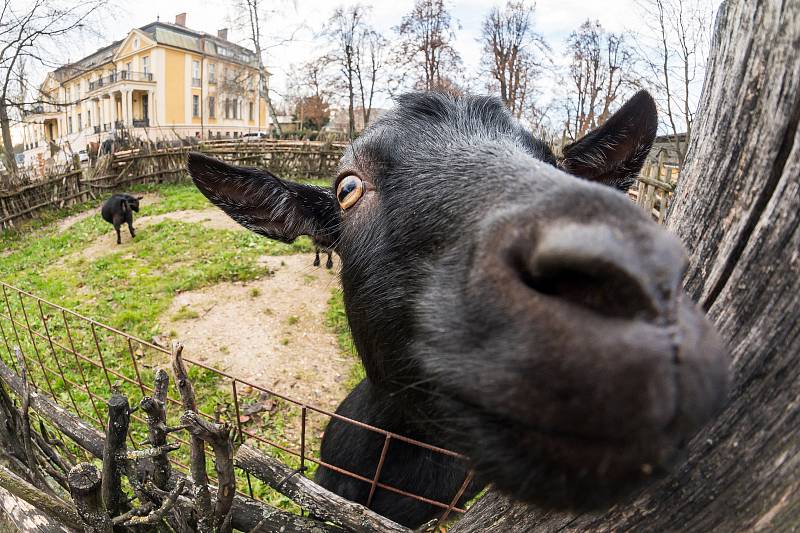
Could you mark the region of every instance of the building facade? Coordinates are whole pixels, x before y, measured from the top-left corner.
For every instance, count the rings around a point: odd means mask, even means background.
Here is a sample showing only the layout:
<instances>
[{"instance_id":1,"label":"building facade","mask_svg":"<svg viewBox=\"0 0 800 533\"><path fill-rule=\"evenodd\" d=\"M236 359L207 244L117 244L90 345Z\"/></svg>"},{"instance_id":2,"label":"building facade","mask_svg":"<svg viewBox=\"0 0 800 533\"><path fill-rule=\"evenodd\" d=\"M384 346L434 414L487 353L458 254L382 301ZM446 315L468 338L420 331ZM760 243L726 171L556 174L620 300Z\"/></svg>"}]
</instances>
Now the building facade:
<instances>
[{"instance_id":1,"label":"building facade","mask_svg":"<svg viewBox=\"0 0 800 533\"><path fill-rule=\"evenodd\" d=\"M89 143L127 135L155 141L189 137L202 138L235 137L248 132L268 129L268 119L262 91L266 90L268 75L265 70L259 77L258 59L254 52L228 41L226 29L213 35L186 28L186 14L180 14L174 23L155 22L131 31L126 37L76 62L49 73L39 89L44 103L26 110L23 117L23 141L28 162L41 152L45 158L55 153L72 153L86 148Z\"/></svg>"}]
</instances>

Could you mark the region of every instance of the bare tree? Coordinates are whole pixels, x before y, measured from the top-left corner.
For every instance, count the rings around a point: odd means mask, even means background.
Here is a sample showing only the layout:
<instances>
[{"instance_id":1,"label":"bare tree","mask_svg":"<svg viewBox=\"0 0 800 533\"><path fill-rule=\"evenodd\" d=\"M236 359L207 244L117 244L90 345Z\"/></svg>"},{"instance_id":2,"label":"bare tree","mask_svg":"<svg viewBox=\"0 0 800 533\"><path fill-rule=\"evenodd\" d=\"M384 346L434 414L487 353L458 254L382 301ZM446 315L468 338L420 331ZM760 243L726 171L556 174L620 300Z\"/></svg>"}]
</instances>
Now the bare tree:
<instances>
[{"instance_id":1,"label":"bare tree","mask_svg":"<svg viewBox=\"0 0 800 533\"><path fill-rule=\"evenodd\" d=\"M376 85L385 65L384 58L384 51L388 44L384 37L373 30L368 29L361 34L357 48L357 54L355 66L359 89L362 114L364 127L369 123L373 100L377 90Z\"/></svg>"},{"instance_id":2,"label":"bare tree","mask_svg":"<svg viewBox=\"0 0 800 533\"><path fill-rule=\"evenodd\" d=\"M461 69L461 58L452 43L455 37L455 28L458 24L454 22L443 0L416 0L411 12L403 17L399 26L395 28L400 40L397 55L402 67L414 78L411 83L414 88L419 90L456 89L455 80ZM398 88L407 86L407 81L402 74L394 81Z\"/></svg>"},{"instance_id":3,"label":"bare tree","mask_svg":"<svg viewBox=\"0 0 800 533\"><path fill-rule=\"evenodd\" d=\"M675 150L682 168L693 127L695 110L699 97L701 79L697 76L704 72L707 55L707 47L710 37L711 5L708 0L638 0L647 31L636 38L641 43L640 51L660 107L660 113L674 139ZM687 136L683 140L678 134L684 132Z\"/></svg>"},{"instance_id":4,"label":"bare tree","mask_svg":"<svg viewBox=\"0 0 800 533\"><path fill-rule=\"evenodd\" d=\"M622 99L626 88L638 86L633 63L634 56L623 35L606 32L599 22L587 20L567 38L567 48L570 58L568 78L570 83L570 92L564 103L567 118L565 126L565 135L574 140L604 122L613 110L614 104Z\"/></svg>"},{"instance_id":5,"label":"bare tree","mask_svg":"<svg viewBox=\"0 0 800 533\"><path fill-rule=\"evenodd\" d=\"M258 91L259 99L256 112L260 118L260 98L264 99L274 127L278 136L282 136L282 131L269 90L268 78L266 74L263 55L265 50L264 36L263 32L265 12L264 2L260 0L236 0L233 4L233 11L240 15L246 12L246 18L236 17L230 18L238 28L245 31L248 36L247 39L254 49L258 64Z\"/></svg>"},{"instance_id":6,"label":"bare tree","mask_svg":"<svg viewBox=\"0 0 800 533\"><path fill-rule=\"evenodd\" d=\"M12 173L16 173L17 169L12 147L11 130L12 120L21 115L23 105L36 102L26 102L27 84L25 68L27 62L49 66L49 62L42 52L51 46L65 43L68 38L73 39L75 34L86 30L87 21L107 4L107 0L79 0L71 2L56 0L35 0L28 2L13 2L9 0L3 0L0 9L0 129L2 133L3 154L6 166ZM37 95L34 100L40 100Z\"/></svg>"},{"instance_id":7,"label":"bare tree","mask_svg":"<svg viewBox=\"0 0 800 533\"><path fill-rule=\"evenodd\" d=\"M364 126L369 122L374 97L378 90L377 84L385 65L383 51L387 45L386 40L372 28L367 19L370 10L362 5L358 4L348 8L340 7L335 10L320 34L329 41L330 48L326 56L328 65L336 68L338 81L347 95L348 121L348 136L354 138L356 130L356 101L360 104Z\"/></svg>"},{"instance_id":8,"label":"bare tree","mask_svg":"<svg viewBox=\"0 0 800 533\"><path fill-rule=\"evenodd\" d=\"M539 75L542 64L541 56L549 52L549 48L542 36L533 30L534 6L528 4L524 1L509 1L502 10L498 7L493 7L483 22L480 40L483 46L482 64L493 80L489 88L499 92L500 98L517 119L529 108L528 103L532 91L535 78Z\"/></svg>"}]
</instances>

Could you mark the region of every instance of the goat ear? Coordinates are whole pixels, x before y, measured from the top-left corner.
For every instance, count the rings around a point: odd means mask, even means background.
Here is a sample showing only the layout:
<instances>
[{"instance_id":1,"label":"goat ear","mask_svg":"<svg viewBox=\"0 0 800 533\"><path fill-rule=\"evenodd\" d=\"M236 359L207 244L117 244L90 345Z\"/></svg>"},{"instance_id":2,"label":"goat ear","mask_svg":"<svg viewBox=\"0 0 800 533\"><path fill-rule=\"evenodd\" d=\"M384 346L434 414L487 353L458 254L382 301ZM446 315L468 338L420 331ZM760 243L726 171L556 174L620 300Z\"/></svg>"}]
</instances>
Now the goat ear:
<instances>
[{"instance_id":1,"label":"goat ear","mask_svg":"<svg viewBox=\"0 0 800 533\"><path fill-rule=\"evenodd\" d=\"M137 196L136 199L138 200L142 200L143 198L143 196Z\"/></svg>"},{"instance_id":2,"label":"goat ear","mask_svg":"<svg viewBox=\"0 0 800 533\"><path fill-rule=\"evenodd\" d=\"M630 188L643 165L655 137L658 125L655 102L647 91L639 91L629 100L601 126L580 139L564 148L559 167L576 176L608 185L626 191Z\"/></svg>"},{"instance_id":3,"label":"goat ear","mask_svg":"<svg viewBox=\"0 0 800 533\"><path fill-rule=\"evenodd\" d=\"M188 170L195 184L208 199L241 225L259 234L288 243L293 242L299 235L306 235L328 242L333 242L338 227L339 211L332 193L327 189L282 180L268 172L255 169L233 166L216 159L194 152L188 154Z\"/></svg>"}]
</instances>

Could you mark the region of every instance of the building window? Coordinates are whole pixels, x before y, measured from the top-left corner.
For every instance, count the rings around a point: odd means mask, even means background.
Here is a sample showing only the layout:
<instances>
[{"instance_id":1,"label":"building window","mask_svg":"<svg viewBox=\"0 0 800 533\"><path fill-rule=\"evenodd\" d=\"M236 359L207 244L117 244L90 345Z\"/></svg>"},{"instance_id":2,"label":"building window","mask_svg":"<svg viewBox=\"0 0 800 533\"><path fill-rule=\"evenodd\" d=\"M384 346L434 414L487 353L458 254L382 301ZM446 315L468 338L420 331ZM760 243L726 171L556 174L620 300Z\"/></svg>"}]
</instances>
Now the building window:
<instances>
[{"instance_id":1,"label":"building window","mask_svg":"<svg viewBox=\"0 0 800 533\"><path fill-rule=\"evenodd\" d=\"M135 37L133 43L133 48L134 50L138 50L139 46L139 38L137 37Z\"/></svg>"},{"instance_id":2,"label":"building window","mask_svg":"<svg viewBox=\"0 0 800 533\"><path fill-rule=\"evenodd\" d=\"M200 72L200 62L193 59L192 64L192 87L201 87Z\"/></svg>"},{"instance_id":3,"label":"building window","mask_svg":"<svg viewBox=\"0 0 800 533\"><path fill-rule=\"evenodd\" d=\"M211 96L208 97L208 102L209 118L215 118L215 97Z\"/></svg>"},{"instance_id":4,"label":"building window","mask_svg":"<svg viewBox=\"0 0 800 533\"><path fill-rule=\"evenodd\" d=\"M200 99L199 95L193 95L193 117L199 117L199 107Z\"/></svg>"},{"instance_id":5,"label":"building window","mask_svg":"<svg viewBox=\"0 0 800 533\"><path fill-rule=\"evenodd\" d=\"M79 113L77 115L77 128L79 132L83 127L82 119L82 115L83 114Z\"/></svg>"},{"instance_id":6,"label":"building window","mask_svg":"<svg viewBox=\"0 0 800 533\"><path fill-rule=\"evenodd\" d=\"M254 120L254 104L251 100L251 102L249 102L249 120L252 121Z\"/></svg>"},{"instance_id":7,"label":"building window","mask_svg":"<svg viewBox=\"0 0 800 533\"><path fill-rule=\"evenodd\" d=\"M142 72L145 74L149 74L150 70L150 67L149 56L146 56L142 58Z\"/></svg>"},{"instance_id":8,"label":"building window","mask_svg":"<svg viewBox=\"0 0 800 533\"><path fill-rule=\"evenodd\" d=\"M209 83L216 83L216 64L212 63L208 65L209 72L208 75L209 79Z\"/></svg>"},{"instance_id":9,"label":"building window","mask_svg":"<svg viewBox=\"0 0 800 533\"><path fill-rule=\"evenodd\" d=\"M87 110L87 124L90 128L92 126L91 111L92 110Z\"/></svg>"},{"instance_id":10,"label":"building window","mask_svg":"<svg viewBox=\"0 0 800 533\"><path fill-rule=\"evenodd\" d=\"M68 129L68 134L72 134L73 132L72 117L68 117L67 120L67 126L68 124L67 131Z\"/></svg>"}]
</instances>

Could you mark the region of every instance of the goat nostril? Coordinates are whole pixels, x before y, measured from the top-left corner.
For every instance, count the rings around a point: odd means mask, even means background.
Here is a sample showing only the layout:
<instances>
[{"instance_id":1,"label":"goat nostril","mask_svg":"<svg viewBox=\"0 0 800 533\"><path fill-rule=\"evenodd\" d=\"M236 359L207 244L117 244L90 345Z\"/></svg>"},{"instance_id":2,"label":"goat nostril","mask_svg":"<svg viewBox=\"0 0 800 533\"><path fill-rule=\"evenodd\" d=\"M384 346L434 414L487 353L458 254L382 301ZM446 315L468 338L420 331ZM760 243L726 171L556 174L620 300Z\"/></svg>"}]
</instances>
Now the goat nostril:
<instances>
[{"instance_id":1,"label":"goat nostril","mask_svg":"<svg viewBox=\"0 0 800 533\"><path fill-rule=\"evenodd\" d=\"M609 317L632 319L636 318L653 319L658 314L651 299L637 279L620 266L611 261L594 257L588 258L579 254L574 256L562 253L550 254L535 251L532 256L527 258L520 254L514 254L511 263L512 268L517 272L522 282L530 289L538 293L588 309Z\"/></svg>"}]
</instances>

